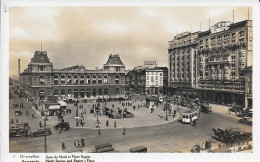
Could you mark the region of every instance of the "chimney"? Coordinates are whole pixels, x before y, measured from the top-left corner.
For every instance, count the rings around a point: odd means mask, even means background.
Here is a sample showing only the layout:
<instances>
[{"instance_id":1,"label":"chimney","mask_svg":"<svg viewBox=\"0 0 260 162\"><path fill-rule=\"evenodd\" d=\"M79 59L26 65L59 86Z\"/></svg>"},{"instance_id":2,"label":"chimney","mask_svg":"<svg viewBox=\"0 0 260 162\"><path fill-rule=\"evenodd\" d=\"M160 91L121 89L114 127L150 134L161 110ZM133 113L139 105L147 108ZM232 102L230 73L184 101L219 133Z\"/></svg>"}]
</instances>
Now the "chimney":
<instances>
[{"instance_id":1,"label":"chimney","mask_svg":"<svg viewBox=\"0 0 260 162\"><path fill-rule=\"evenodd\" d=\"M20 74L20 59L18 59L18 78Z\"/></svg>"}]
</instances>

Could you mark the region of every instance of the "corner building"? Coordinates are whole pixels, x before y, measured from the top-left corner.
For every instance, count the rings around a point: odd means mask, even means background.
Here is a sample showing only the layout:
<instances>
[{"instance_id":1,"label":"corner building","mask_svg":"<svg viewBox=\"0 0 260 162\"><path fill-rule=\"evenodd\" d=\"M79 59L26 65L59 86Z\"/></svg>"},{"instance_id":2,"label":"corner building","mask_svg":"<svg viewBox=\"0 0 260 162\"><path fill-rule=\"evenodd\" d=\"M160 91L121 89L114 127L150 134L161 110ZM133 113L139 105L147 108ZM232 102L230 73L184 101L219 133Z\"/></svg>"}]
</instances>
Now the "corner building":
<instances>
[{"instance_id":1,"label":"corner building","mask_svg":"<svg viewBox=\"0 0 260 162\"><path fill-rule=\"evenodd\" d=\"M230 104L235 102L237 104L244 105L245 80L244 73L245 68L252 65L252 59L253 55L252 46L253 42L252 27L252 20L247 20L235 23L228 21L222 21L212 26L210 30L201 32L191 33L195 36L194 40L196 40L191 48L197 54L194 58L195 62L193 61L191 65L194 67L195 73L193 81L187 82L191 85L193 85L190 93L193 93L193 97L198 97L204 100L209 100L224 104ZM170 41L169 55L169 66L173 68L174 63L170 58L178 56L173 51L174 43L178 39L176 38L172 41ZM182 90L185 86L176 84L172 81L172 83L176 88L176 93L184 92ZM187 40L181 37L178 41L184 44ZM169 75L174 75L174 71L170 71Z\"/></svg>"},{"instance_id":2,"label":"corner building","mask_svg":"<svg viewBox=\"0 0 260 162\"><path fill-rule=\"evenodd\" d=\"M31 61L28 65L28 68L24 70L24 72L20 73L20 85L25 91L27 95L35 97L37 99L43 100L47 98L47 96L57 96L61 98L71 97L78 98L91 98L104 97L104 98L125 96L125 66L122 62L118 54L112 55L111 53L105 65L104 63L103 69L88 70L83 66L78 65L61 69L53 69L53 63L51 63L46 51L36 51Z\"/></svg>"}]
</instances>

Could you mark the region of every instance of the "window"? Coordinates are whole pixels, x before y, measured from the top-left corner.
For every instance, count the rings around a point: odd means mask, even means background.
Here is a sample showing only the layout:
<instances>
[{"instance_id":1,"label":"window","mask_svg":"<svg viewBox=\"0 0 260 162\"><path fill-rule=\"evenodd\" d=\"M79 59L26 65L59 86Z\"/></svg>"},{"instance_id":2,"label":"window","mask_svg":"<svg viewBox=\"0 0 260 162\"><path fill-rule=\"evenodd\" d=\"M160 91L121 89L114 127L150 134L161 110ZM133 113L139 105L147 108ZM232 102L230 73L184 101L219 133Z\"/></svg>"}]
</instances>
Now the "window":
<instances>
[{"instance_id":1,"label":"window","mask_svg":"<svg viewBox=\"0 0 260 162\"><path fill-rule=\"evenodd\" d=\"M200 44L203 44L203 40L200 40Z\"/></svg>"},{"instance_id":2,"label":"window","mask_svg":"<svg viewBox=\"0 0 260 162\"><path fill-rule=\"evenodd\" d=\"M106 89L104 89L104 95L108 95L108 90Z\"/></svg>"},{"instance_id":3,"label":"window","mask_svg":"<svg viewBox=\"0 0 260 162\"><path fill-rule=\"evenodd\" d=\"M51 83L51 80L49 76L47 78L47 82L50 83Z\"/></svg>"},{"instance_id":4,"label":"window","mask_svg":"<svg viewBox=\"0 0 260 162\"><path fill-rule=\"evenodd\" d=\"M108 81L108 80L107 76L104 76L104 83L107 83Z\"/></svg>"},{"instance_id":5,"label":"window","mask_svg":"<svg viewBox=\"0 0 260 162\"><path fill-rule=\"evenodd\" d=\"M45 71L45 66L39 66L39 71Z\"/></svg>"},{"instance_id":6,"label":"window","mask_svg":"<svg viewBox=\"0 0 260 162\"><path fill-rule=\"evenodd\" d=\"M65 95L65 90L63 88L61 91L61 96L64 97Z\"/></svg>"},{"instance_id":7,"label":"window","mask_svg":"<svg viewBox=\"0 0 260 162\"><path fill-rule=\"evenodd\" d=\"M231 74L231 79L235 79L235 73L233 71Z\"/></svg>"},{"instance_id":8,"label":"window","mask_svg":"<svg viewBox=\"0 0 260 162\"><path fill-rule=\"evenodd\" d=\"M54 76L54 84L58 84L59 81L58 76Z\"/></svg>"},{"instance_id":9,"label":"window","mask_svg":"<svg viewBox=\"0 0 260 162\"><path fill-rule=\"evenodd\" d=\"M96 76L93 76L92 79L92 83L95 84L96 84Z\"/></svg>"},{"instance_id":10,"label":"window","mask_svg":"<svg viewBox=\"0 0 260 162\"><path fill-rule=\"evenodd\" d=\"M160 77L160 81L162 81L162 79L164 78Z\"/></svg>"},{"instance_id":11,"label":"window","mask_svg":"<svg viewBox=\"0 0 260 162\"><path fill-rule=\"evenodd\" d=\"M232 38L235 38L236 34L234 33L232 33Z\"/></svg>"},{"instance_id":12,"label":"window","mask_svg":"<svg viewBox=\"0 0 260 162\"><path fill-rule=\"evenodd\" d=\"M93 89L93 95L95 98L97 94L96 93L96 89Z\"/></svg>"},{"instance_id":13,"label":"window","mask_svg":"<svg viewBox=\"0 0 260 162\"><path fill-rule=\"evenodd\" d=\"M115 79L115 83L117 83L118 85L119 81L119 76L116 76Z\"/></svg>"},{"instance_id":14,"label":"window","mask_svg":"<svg viewBox=\"0 0 260 162\"><path fill-rule=\"evenodd\" d=\"M155 80L158 80L158 76L157 77L156 75Z\"/></svg>"},{"instance_id":15,"label":"window","mask_svg":"<svg viewBox=\"0 0 260 162\"><path fill-rule=\"evenodd\" d=\"M40 84L45 84L45 77L44 76L40 76Z\"/></svg>"},{"instance_id":16,"label":"window","mask_svg":"<svg viewBox=\"0 0 260 162\"><path fill-rule=\"evenodd\" d=\"M90 84L90 76L87 76L87 84Z\"/></svg>"},{"instance_id":17,"label":"window","mask_svg":"<svg viewBox=\"0 0 260 162\"><path fill-rule=\"evenodd\" d=\"M239 33L239 37L244 36L244 31L240 31Z\"/></svg>"},{"instance_id":18,"label":"window","mask_svg":"<svg viewBox=\"0 0 260 162\"><path fill-rule=\"evenodd\" d=\"M102 82L102 76L98 76L98 83L101 84Z\"/></svg>"},{"instance_id":19,"label":"window","mask_svg":"<svg viewBox=\"0 0 260 162\"><path fill-rule=\"evenodd\" d=\"M65 84L65 76L61 76L61 84Z\"/></svg>"},{"instance_id":20,"label":"window","mask_svg":"<svg viewBox=\"0 0 260 162\"><path fill-rule=\"evenodd\" d=\"M123 84L124 80L124 76L121 77L121 81Z\"/></svg>"},{"instance_id":21,"label":"window","mask_svg":"<svg viewBox=\"0 0 260 162\"><path fill-rule=\"evenodd\" d=\"M235 61L235 56L231 56L231 60L234 61Z\"/></svg>"},{"instance_id":22,"label":"window","mask_svg":"<svg viewBox=\"0 0 260 162\"><path fill-rule=\"evenodd\" d=\"M67 78L67 83L70 84L72 83L72 77L69 75Z\"/></svg>"},{"instance_id":23,"label":"window","mask_svg":"<svg viewBox=\"0 0 260 162\"><path fill-rule=\"evenodd\" d=\"M216 37L212 37L214 38L211 38L211 42L213 42L214 44Z\"/></svg>"},{"instance_id":24,"label":"window","mask_svg":"<svg viewBox=\"0 0 260 162\"><path fill-rule=\"evenodd\" d=\"M229 39L229 34L225 34L227 35L224 35L224 40Z\"/></svg>"},{"instance_id":25,"label":"window","mask_svg":"<svg viewBox=\"0 0 260 162\"><path fill-rule=\"evenodd\" d=\"M33 82L36 83L37 81L37 77L34 76L33 78Z\"/></svg>"},{"instance_id":26,"label":"window","mask_svg":"<svg viewBox=\"0 0 260 162\"><path fill-rule=\"evenodd\" d=\"M231 64L231 69L235 69L235 64Z\"/></svg>"},{"instance_id":27,"label":"window","mask_svg":"<svg viewBox=\"0 0 260 162\"><path fill-rule=\"evenodd\" d=\"M239 43L243 43L244 42L244 38L240 38L242 39L239 39Z\"/></svg>"},{"instance_id":28,"label":"window","mask_svg":"<svg viewBox=\"0 0 260 162\"><path fill-rule=\"evenodd\" d=\"M74 84L78 84L78 76L74 76Z\"/></svg>"},{"instance_id":29,"label":"window","mask_svg":"<svg viewBox=\"0 0 260 162\"><path fill-rule=\"evenodd\" d=\"M235 40L230 41L233 43L231 44L235 44Z\"/></svg>"},{"instance_id":30,"label":"window","mask_svg":"<svg viewBox=\"0 0 260 162\"><path fill-rule=\"evenodd\" d=\"M80 84L84 84L84 76L81 76L80 79Z\"/></svg>"},{"instance_id":31,"label":"window","mask_svg":"<svg viewBox=\"0 0 260 162\"><path fill-rule=\"evenodd\" d=\"M147 81L147 86L149 86L149 81Z\"/></svg>"},{"instance_id":32,"label":"window","mask_svg":"<svg viewBox=\"0 0 260 162\"><path fill-rule=\"evenodd\" d=\"M205 44L208 44L208 39L205 39Z\"/></svg>"},{"instance_id":33,"label":"window","mask_svg":"<svg viewBox=\"0 0 260 162\"><path fill-rule=\"evenodd\" d=\"M102 89L99 89L98 91L98 95L102 95ZM102 83L102 82L101 81L101 83Z\"/></svg>"},{"instance_id":34,"label":"window","mask_svg":"<svg viewBox=\"0 0 260 162\"><path fill-rule=\"evenodd\" d=\"M54 90L54 96L58 96L59 92L58 90Z\"/></svg>"},{"instance_id":35,"label":"window","mask_svg":"<svg viewBox=\"0 0 260 162\"><path fill-rule=\"evenodd\" d=\"M223 40L222 39L222 36L218 36L217 39L219 41Z\"/></svg>"}]
</instances>

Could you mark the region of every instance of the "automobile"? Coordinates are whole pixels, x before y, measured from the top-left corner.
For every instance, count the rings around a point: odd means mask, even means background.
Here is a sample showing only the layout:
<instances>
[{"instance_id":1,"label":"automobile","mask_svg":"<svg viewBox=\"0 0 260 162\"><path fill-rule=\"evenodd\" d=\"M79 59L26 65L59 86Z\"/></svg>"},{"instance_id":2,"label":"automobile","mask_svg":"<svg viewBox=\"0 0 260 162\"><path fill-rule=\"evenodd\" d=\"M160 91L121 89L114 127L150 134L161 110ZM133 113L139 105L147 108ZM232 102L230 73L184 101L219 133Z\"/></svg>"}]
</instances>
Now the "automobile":
<instances>
[{"instance_id":1,"label":"automobile","mask_svg":"<svg viewBox=\"0 0 260 162\"><path fill-rule=\"evenodd\" d=\"M32 132L31 135L31 137L36 137L45 136L45 129L41 128L37 128L39 129L35 132ZM46 128L46 135L52 135L51 129L50 128Z\"/></svg>"},{"instance_id":2,"label":"automobile","mask_svg":"<svg viewBox=\"0 0 260 162\"><path fill-rule=\"evenodd\" d=\"M15 116L21 116L22 114L23 113L19 110L15 110Z\"/></svg>"},{"instance_id":3,"label":"automobile","mask_svg":"<svg viewBox=\"0 0 260 162\"><path fill-rule=\"evenodd\" d=\"M87 103L87 99L83 99L83 103Z\"/></svg>"},{"instance_id":4,"label":"automobile","mask_svg":"<svg viewBox=\"0 0 260 162\"><path fill-rule=\"evenodd\" d=\"M16 102L14 105L13 103L13 108L15 108L19 107L19 106Z\"/></svg>"},{"instance_id":5,"label":"automobile","mask_svg":"<svg viewBox=\"0 0 260 162\"><path fill-rule=\"evenodd\" d=\"M26 136L30 135L29 132L30 128L28 124L29 123L18 123L14 124L14 125L10 127L9 132L9 137L15 137Z\"/></svg>"},{"instance_id":6,"label":"automobile","mask_svg":"<svg viewBox=\"0 0 260 162\"><path fill-rule=\"evenodd\" d=\"M121 101L126 101L126 98L122 97L119 97L118 100Z\"/></svg>"},{"instance_id":7,"label":"automobile","mask_svg":"<svg viewBox=\"0 0 260 162\"><path fill-rule=\"evenodd\" d=\"M212 113L212 109L211 108L207 102L203 102L200 106L200 111L207 113Z\"/></svg>"},{"instance_id":8,"label":"automobile","mask_svg":"<svg viewBox=\"0 0 260 162\"><path fill-rule=\"evenodd\" d=\"M240 123L252 126L252 119L247 117L245 117L239 120Z\"/></svg>"},{"instance_id":9,"label":"automobile","mask_svg":"<svg viewBox=\"0 0 260 162\"><path fill-rule=\"evenodd\" d=\"M61 128L63 131L69 130L70 128L70 126L68 122L59 122L58 124L53 127L57 130Z\"/></svg>"}]
</instances>

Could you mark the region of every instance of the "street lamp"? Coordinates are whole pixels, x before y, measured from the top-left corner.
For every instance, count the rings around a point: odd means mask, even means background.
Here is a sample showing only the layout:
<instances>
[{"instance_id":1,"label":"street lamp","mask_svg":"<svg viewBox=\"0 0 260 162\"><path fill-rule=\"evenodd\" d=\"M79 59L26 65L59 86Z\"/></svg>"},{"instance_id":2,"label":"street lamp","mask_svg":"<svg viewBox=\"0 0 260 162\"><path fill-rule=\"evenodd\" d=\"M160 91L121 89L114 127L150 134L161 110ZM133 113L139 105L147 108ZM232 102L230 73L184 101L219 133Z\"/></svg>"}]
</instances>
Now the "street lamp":
<instances>
[{"instance_id":1,"label":"street lamp","mask_svg":"<svg viewBox=\"0 0 260 162\"><path fill-rule=\"evenodd\" d=\"M77 127L79 123L78 118L79 118L78 115L78 100L76 100L76 104L77 108L76 113L76 125Z\"/></svg>"},{"instance_id":2,"label":"street lamp","mask_svg":"<svg viewBox=\"0 0 260 162\"><path fill-rule=\"evenodd\" d=\"M99 127L99 121L98 116L101 115L100 110L99 108L95 110L97 112L93 113L97 116L97 121L96 121L98 125L97 127Z\"/></svg>"},{"instance_id":3,"label":"street lamp","mask_svg":"<svg viewBox=\"0 0 260 162\"><path fill-rule=\"evenodd\" d=\"M45 130L44 137L44 152L47 153L47 136L46 125L47 117L45 112L44 116L43 120L44 118L44 132Z\"/></svg>"}]
</instances>

